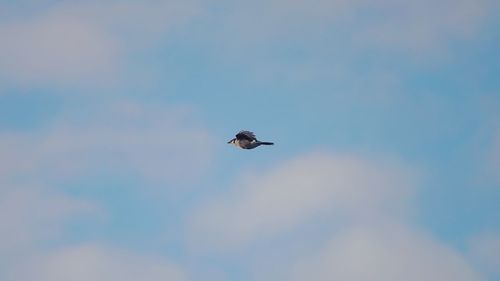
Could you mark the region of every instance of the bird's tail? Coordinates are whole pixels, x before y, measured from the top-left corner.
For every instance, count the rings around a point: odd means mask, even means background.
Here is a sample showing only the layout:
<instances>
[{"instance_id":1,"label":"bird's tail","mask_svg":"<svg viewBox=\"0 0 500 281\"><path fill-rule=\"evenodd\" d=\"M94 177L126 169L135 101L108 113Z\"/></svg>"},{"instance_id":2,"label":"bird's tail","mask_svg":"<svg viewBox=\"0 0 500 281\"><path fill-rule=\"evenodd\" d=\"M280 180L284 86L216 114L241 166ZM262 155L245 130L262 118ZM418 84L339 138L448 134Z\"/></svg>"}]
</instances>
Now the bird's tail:
<instances>
[{"instance_id":1,"label":"bird's tail","mask_svg":"<svg viewBox=\"0 0 500 281\"><path fill-rule=\"evenodd\" d=\"M272 142L265 142L259 141L259 144L264 145L274 145L274 143Z\"/></svg>"}]
</instances>

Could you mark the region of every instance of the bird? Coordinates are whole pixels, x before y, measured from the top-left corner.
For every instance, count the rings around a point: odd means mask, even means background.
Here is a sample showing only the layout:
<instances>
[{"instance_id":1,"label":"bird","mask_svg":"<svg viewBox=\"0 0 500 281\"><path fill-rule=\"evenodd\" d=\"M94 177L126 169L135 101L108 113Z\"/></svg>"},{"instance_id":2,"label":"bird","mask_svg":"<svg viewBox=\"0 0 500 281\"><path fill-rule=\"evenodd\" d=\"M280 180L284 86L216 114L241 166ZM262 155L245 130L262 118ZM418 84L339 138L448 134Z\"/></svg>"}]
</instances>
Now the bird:
<instances>
[{"instance_id":1,"label":"bird","mask_svg":"<svg viewBox=\"0 0 500 281\"><path fill-rule=\"evenodd\" d=\"M252 149L257 147L261 145L274 145L274 143L272 142L264 142L257 140L254 133L250 131L242 130L236 134L235 138L231 139L228 143L228 144L232 144L236 146L237 147L244 149Z\"/></svg>"}]
</instances>

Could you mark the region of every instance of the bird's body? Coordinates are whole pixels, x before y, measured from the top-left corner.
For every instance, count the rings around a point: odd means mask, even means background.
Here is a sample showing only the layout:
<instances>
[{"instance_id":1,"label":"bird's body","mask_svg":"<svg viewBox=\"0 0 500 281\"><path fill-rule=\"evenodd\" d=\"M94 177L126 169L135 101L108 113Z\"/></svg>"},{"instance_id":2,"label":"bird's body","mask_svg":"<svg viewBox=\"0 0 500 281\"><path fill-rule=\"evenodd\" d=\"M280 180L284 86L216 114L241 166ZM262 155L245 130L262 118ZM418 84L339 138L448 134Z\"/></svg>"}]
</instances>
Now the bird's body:
<instances>
[{"instance_id":1,"label":"bird's body","mask_svg":"<svg viewBox=\"0 0 500 281\"><path fill-rule=\"evenodd\" d=\"M261 145L272 145L275 143L269 142L264 142L257 140L253 132L247 131L241 131L235 135L237 136L228 142L236 146L237 147L244 149L252 149Z\"/></svg>"}]
</instances>

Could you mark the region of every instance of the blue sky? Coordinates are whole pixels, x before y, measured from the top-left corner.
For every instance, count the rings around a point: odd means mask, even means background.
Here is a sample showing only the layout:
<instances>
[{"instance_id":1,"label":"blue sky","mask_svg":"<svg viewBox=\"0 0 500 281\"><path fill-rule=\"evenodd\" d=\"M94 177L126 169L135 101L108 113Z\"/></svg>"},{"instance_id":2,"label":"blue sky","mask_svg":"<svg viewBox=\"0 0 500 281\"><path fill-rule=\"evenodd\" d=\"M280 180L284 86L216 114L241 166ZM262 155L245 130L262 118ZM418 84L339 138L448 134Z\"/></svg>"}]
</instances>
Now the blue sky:
<instances>
[{"instance_id":1,"label":"blue sky","mask_svg":"<svg viewBox=\"0 0 500 281\"><path fill-rule=\"evenodd\" d=\"M395 1L291 0L210 2L197 0L97 1L23 1L0 1L0 173L0 279L5 280L333 280L500 280L500 79L498 2L489 0ZM226 143L241 129L253 130L259 139L277 143L250 151L238 150Z\"/></svg>"}]
</instances>

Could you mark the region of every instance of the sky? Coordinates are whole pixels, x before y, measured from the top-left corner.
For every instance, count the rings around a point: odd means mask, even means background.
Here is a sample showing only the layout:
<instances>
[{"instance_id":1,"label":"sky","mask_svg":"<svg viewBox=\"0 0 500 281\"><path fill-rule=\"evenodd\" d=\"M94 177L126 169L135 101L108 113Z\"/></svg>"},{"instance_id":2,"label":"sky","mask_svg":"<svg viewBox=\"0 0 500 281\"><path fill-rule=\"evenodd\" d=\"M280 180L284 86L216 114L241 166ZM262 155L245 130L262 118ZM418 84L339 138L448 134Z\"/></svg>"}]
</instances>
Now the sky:
<instances>
[{"instance_id":1,"label":"sky","mask_svg":"<svg viewBox=\"0 0 500 281\"><path fill-rule=\"evenodd\" d=\"M239 1L167 0L117 1L0 0L0 197L0 279L7 281L114 281L305 280L382 281L417 280L500 281L500 65L499 1L490 0L351 1L339 0L271 0ZM259 139L276 144L243 151L226 143L240 130L253 130Z\"/></svg>"}]
</instances>

